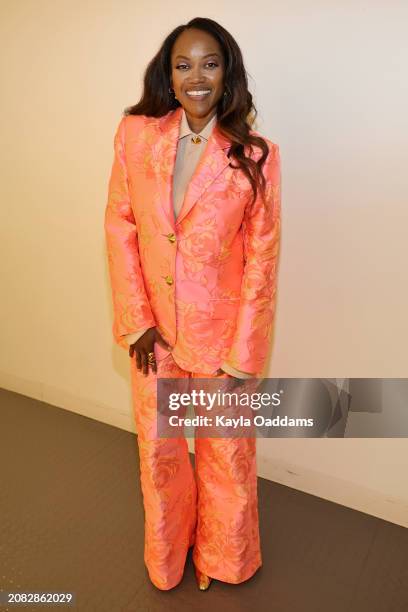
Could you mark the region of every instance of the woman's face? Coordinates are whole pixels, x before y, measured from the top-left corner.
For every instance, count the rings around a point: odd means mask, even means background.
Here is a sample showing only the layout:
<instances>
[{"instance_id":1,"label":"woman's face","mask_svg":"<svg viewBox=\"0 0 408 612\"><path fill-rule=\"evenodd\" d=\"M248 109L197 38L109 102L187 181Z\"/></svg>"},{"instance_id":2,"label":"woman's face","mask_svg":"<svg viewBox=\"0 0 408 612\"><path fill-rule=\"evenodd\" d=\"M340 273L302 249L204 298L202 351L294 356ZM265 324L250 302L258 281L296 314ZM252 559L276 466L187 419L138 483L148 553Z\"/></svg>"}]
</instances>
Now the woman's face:
<instances>
[{"instance_id":1,"label":"woman's face","mask_svg":"<svg viewBox=\"0 0 408 612\"><path fill-rule=\"evenodd\" d=\"M217 103L224 93L224 64L221 47L217 41L209 33L196 29L186 29L177 39L173 47L171 58L171 81L176 97L185 110L189 122L203 127L215 115ZM194 95L198 90L205 93L198 95Z\"/></svg>"}]
</instances>

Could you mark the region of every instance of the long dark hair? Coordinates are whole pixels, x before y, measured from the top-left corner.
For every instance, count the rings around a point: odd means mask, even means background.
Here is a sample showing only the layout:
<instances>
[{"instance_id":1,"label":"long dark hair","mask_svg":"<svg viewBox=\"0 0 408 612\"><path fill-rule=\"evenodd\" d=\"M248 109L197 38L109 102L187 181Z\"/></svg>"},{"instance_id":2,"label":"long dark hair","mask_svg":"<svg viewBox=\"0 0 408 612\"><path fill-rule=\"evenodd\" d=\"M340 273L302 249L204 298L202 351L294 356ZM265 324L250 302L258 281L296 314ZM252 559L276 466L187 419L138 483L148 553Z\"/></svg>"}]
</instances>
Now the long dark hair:
<instances>
[{"instance_id":1,"label":"long dark hair","mask_svg":"<svg viewBox=\"0 0 408 612\"><path fill-rule=\"evenodd\" d=\"M267 143L263 138L249 132L257 115L252 96L248 89L248 81L241 51L237 43L231 34L213 19L197 17L185 24L177 27L166 37L159 50L147 66L144 76L144 89L140 102L123 110L125 115L145 115L155 117L160 117L177 108L180 104L169 91L171 70L171 52L176 39L184 30L193 28L202 30L213 36L219 42L224 58L224 84L226 95L221 96L217 106L217 126L221 133L232 141L227 155L234 158L239 165L234 166L230 163L231 167L241 169L248 179L252 188L254 202L259 188L264 196L265 180L262 168L269 151ZM257 162L243 153L246 144L252 153L254 145L260 147L262 154Z\"/></svg>"}]
</instances>

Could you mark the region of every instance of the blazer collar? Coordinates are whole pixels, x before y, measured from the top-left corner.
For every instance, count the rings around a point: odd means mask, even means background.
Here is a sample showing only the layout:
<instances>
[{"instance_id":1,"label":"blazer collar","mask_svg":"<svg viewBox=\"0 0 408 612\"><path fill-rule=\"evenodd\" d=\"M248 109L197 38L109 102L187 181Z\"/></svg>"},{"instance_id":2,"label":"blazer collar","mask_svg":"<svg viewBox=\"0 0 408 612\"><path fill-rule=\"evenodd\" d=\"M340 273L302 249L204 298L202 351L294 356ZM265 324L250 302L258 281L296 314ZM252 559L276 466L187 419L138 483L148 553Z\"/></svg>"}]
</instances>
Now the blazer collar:
<instances>
[{"instance_id":1,"label":"blazer collar","mask_svg":"<svg viewBox=\"0 0 408 612\"><path fill-rule=\"evenodd\" d=\"M183 107L179 134L179 139L187 136L194 135L199 135L203 140L208 140L212 130L217 120L217 115L214 115L211 119L206 125L199 133L193 132L189 125L184 109Z\"/></svg>"},{"instance_id":2,"label":"blazer collar","mask_svg":"<svg viewBox=\"0 0 408 612\"><path fill-rule=\"evenodd\" d=\"M207 142L190 181L188 185L180 212L175 221L172 191L173 177L179 138L182 133L182 121L184 114L184 108L180 106L157 119L161 135L158 144L158 151L160 162L160 169L157 173L160 195L160 201L168 221L172 229L182 221L196 203L205 190L210 188L215 179L230 163L230 159L227 155L227 150L231 145L231 141L219 131L215 116L204 129L209 132Z\"/></svg>"},{"instance_id":3,"label":"blazer collar","mask_svg":"<svg viewBox=\"0 0 408 612\"><path fill-rule=\"evenodd\" d=\"M187 133L192 133L188 125L184 110L182 106L179 106L175 109L170 111L165 115L159 118L159 126L163 134L167 140L175 141L173 140L177 135L177 141L182 129L185 130L185 127L182 128L182 120L185 119L185 124L187 124L189 132ZM208 140L214 139L216 148L228 149L231 145L231 141L220 133L217 127L217 116L215 115L200 133L200 135L204 134L204 138L208 132Z\"/></svg>"}]
</instances>

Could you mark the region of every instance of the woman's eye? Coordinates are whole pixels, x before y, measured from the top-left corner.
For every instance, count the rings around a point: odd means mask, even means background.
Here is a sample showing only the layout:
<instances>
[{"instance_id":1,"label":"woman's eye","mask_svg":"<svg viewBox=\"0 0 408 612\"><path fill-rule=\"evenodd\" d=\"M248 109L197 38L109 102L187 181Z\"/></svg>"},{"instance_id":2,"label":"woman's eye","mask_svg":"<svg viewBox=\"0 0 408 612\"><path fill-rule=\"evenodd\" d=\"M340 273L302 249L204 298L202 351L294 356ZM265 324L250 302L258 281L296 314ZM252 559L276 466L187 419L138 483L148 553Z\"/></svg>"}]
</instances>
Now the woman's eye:
<instances>
[{"instance_id":1,"label":"woman's eye","mask_svg":"<svg viewBox=\"0 0 408 612\"><path fill-rule=\"evenodd\" d=\"M180 64L176 66L176 69L181 69L188 68L188 65L186 64ZM215 62L207 62L207 66L213 67L217 67L219 65Z\"/></svg>"}]
</instances>

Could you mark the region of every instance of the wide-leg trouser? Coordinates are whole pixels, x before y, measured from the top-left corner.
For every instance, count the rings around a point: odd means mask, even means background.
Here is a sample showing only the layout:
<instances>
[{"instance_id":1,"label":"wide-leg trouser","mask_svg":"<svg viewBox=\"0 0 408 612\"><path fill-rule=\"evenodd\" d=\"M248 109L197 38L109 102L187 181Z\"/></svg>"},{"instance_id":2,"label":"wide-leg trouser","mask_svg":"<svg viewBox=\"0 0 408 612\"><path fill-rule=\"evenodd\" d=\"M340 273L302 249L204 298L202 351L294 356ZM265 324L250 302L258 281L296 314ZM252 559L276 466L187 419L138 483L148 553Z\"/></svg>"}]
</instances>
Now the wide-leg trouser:
<instances>
[{"instance_id":1,"label":"wide-leg trouser","mask_svg":"<svg viewBox=\"0 0 408 612\"><path fill-rule=\"evenodd\" d=\"M157 378L211 378L208 374L191 373L179 368L170 353L163 359L157 361L157 375L150 371L147 377L137 370L135 359L131 359L132 394L140 461L141 484L145 515L145 541L144 558L151 581L158 589L167 590L177 585L182 579L188 548L194 544L193 559L196 566L210 577L230 583L239 583L250 578L262 564L259 533L255 438L195 438L195 474L189 456L186 438L165 439L157 437ZM230 377L226 373L220 377Z\"/></svg>"}]
</instances>

